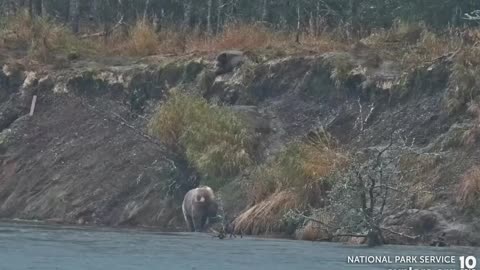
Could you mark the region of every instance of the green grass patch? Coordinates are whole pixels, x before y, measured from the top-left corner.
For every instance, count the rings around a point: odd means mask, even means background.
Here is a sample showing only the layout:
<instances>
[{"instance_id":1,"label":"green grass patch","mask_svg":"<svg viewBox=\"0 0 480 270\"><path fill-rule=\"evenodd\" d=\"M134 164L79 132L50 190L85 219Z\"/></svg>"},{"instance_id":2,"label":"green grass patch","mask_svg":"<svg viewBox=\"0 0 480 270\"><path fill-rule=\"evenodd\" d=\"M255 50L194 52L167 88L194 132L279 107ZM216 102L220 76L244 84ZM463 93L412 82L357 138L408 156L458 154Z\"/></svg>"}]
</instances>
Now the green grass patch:
<instances>
[{"instance_id":1,"label":"green grass patch","mask_svg":"<svg viewBox=\"0 0 480 270\"><path fill-rule=\"evenodd\" d=\"M331 185L329 175L338 170L346 166L348 158L335 147L327 133L323 133L307 141L296 141L291 143L271 161L256 168L252 175L253 188L251 201L258 203L267 198L274 193L281 190L294 190L300 201L307 205L315 205L326 196L326 192L330 189Z\"/></svg>"},{"instance_id":2,"label":"green grass patch","mask_svg":"<svg viewBox=\"0 0 480 270\"><path fill-rule=\"evenodd\" d=\"M227 179L235 175L245 168L253 164L254 160L253 155L254 137L247 125L228 108L210 104L201 97L190 95L178 91L174 91L153 117L149 125L149 132L161 139L164 143L177 152L183 154L186 158L202 175L207 184L218 187L226 183Z\"/></svg>"}]
</instances>

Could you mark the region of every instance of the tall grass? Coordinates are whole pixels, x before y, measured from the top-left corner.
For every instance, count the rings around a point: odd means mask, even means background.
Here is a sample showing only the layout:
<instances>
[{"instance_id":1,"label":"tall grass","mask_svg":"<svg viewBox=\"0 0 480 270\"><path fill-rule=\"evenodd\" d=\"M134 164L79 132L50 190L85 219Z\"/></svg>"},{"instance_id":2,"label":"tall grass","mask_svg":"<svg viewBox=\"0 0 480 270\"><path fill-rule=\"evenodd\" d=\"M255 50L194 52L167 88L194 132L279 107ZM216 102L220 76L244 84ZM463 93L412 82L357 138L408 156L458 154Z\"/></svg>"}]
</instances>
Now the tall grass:
<instances>
[{"instance_id":1,"label":"tall grass","mask_svg":"<svg viewBox=\"0 0 480 270\"><path fill-rule=\"evenodd\" d=\"M480 93L480 48L476 47L472 47L466 48L460 51L455 59L449 81L449 90L447 98L447 107L449 112L453 113L466 108L468 103L478 101L478 97Z\"/></svg>"},{"instance_id":2,"label":"tall grass","mask_svg":"<svg viewBox=\"0 0 480 270\"><path fill-rule=\"evenodd\" d=\"M477 211L480 206L480 166L475 166L465 173L461 179L457 192L457 201L460 206L465 209L477 209Z\"/></svg>"},{"instance_id":3,"label":"tall grass","mask_svg":"<svg viewBox=\"0 0 480 270\"><path fill-rule=\"evenodd\" d=\"M153 25L149 21L142 19L138 20L132 28L130 32L131 37L127 40L124 53L133 56L142 56L153 55L157 53L160 47L160 41L158 36Z\"/></svg>"},{"instance_id":4,"label":"tall grass","mask_svg":"<svg viewBox=\"0 0 480 270\"><path fill-rule=\"evenodd\" d=\"M228 177L232 176L253 163L253 153L254 137L243 121L227 108L210 104L203 98L183 93L179 91L174 91L164 104L160 105L159 109L152 119L149 125L149 132L158 137L167 145L186 156L187 160L193 165L215 186L223 185Z\"/></svg>"},{"instance_id":5,"label":"tall grass","mask_svg":"<svg viewBox=\"0 0 480 270\"><path fill-rule=\"evenodd\" d=\"M273 193L279 190L292 189L301 197L304 204L314 204L325 195L331 184L326 176L345 165L348 159L345 155L333 148L320 144L299 141L291 143L272 161L259 167L253 172L252 179L252 202L259 202L265 199Z\"/></svg>"},{"instance_id":6,"label":"tall grass","mask_svg":"<svg viewBox=\"0 0 480 270\"><path fill-rule=\"evenodd\" d=\"M60 50L78 52L88 48L87 54L98 56L106 55L145 56L156 54L214 53L228 49L252 50L259 51L268 55L280 55L329 52L336 51L347 51L351 45L359 40L348 35L348 26L323 31L319 33L305 32L300 33L299 43L296 42L297 33L278 31L257 23L234 23L227 25L220 31L214 34L209 34L199 30L183 31L172 25L162 25L162 29L158 29L147 19L141 18L136 22L125 28L121 35L117 35L115 31L105 39L97 36L89 38L80 38L72 34L69 29L47 18L30 18L27 11L23 11L12 17L5 19L5 26L1 34L2 40L6 40L11 48L32 47L32 53L44 59L48 58L47 52L54 52ZM376 50L382 58L395 60L404 68L408 69L433 60L446 53L454 50L462 45L462 34L456 33L454 29L450 29L448 34L441 35L431 32L425 25L408 23L398 21L391 29L378 30L369 36L363 39L364 43ZM463 35L478 40L478 30L468 30Z\"/></svg>"},{"instance_id":7,"label":"tall grass","mask_svg":"<svg viewBox=\"0 0 480 270\"><path fill-rule=\"evenodd\" d=\"M35 60L48 63L54 61L56 54L72 55L73 54L93 54L93 47L88 42L80 40L66 27L56 23L47 17L39 17L31 18L26 10L6 19L5 27L1 30L0 35L3 41L3 46L12 49L26 49L29 57Z\"/></svg>"},{"instance_id":8,"label":"tall grass","mask_svg":"<svg viewBox=\"0 0 480 270\"><path fill-rule=\"evenodd\" d=\"M286 190L282 191L278 191L272 194L266 199L258 203L244 212L234 220L236 232L242 232L255 235L273 233L282 231L282 218L290 209L294 209L300 206L298 198L294 192Z\"/></svg>"},{"instance_id":9,"label":"tall grass","mask_svg":"<svg viewBox=\"0 0 480 270\"><path fill-rule=\"evenodd\" d=\"M332 173L345 167L348 162L348 157L338 150L326 135L322 135L323 139L319 137L308 141L298 141L290 143L283 152L279 153L273 160L255 169L251 176L250 202L253 206L236 219L236 224L239 229L256 234L273 231L281 227L283 215L290 210L298 208L302 209L310 206L317 207L324 206L328 191L332 185L329 177Z\"/></svg>"},{"instance_id":10,"label":"tall grass","mask_svg":"<svg viewBox=\"0 0 480 270\"><path fill-rule=\"evenodd\" d=\"M434 60L448 53L456 50L462 45L460 39L452 35L440 35L429 30L424 24L403 22L404 21L398 21L389 29L376 31L362 40L364 42L371 47L376 49L383 59L395 60L403 70L410 70L421 65L430 63Z\"/></svg>"}]
</instances>

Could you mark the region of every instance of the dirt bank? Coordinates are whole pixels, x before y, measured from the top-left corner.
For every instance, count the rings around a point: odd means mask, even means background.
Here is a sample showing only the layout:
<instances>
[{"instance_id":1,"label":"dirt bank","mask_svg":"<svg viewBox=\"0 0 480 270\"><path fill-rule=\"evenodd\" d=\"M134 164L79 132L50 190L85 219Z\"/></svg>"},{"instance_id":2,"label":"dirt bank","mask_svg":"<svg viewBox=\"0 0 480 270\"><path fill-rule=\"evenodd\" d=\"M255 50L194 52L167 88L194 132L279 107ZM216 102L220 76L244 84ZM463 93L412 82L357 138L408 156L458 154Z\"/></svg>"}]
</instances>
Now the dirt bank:
<instances>
[{"instance_id":1,"label":"dirt bank","mask_svg":"<svg viewBox=\"0 0 480 270\"><path fill-rule=\"evenodd\" d=\"M146 135L146 124L171 87L178 86L203 95L207 99L222 103L246 114L248 122L262 135L259 162L263 162L280 151L288 142L305 135L318 126L323 126L346 148L373 148L385 145L393 131L397 130L407 143L418 152L436 154L435 168L426 178L435 178L435 184L429 188L433 198L426 204L412 203L411 208L391 215L385 221L391 226L411 233L417 227L426 242L447 231L450 244L480 245L478 219L460 210L455 203L454 194L461 175L480 160L480 148L459 144L456 132L472 125L473 120L464 112L449 115L444 105L448 90L449 62L443 59L405 75L388 62L367 71L353 68L341 82L331 74L337 67L331 61L337 54L302 56L270 60L260 63L250 63L232 73L219 76L213 81L212 73L213 63L207 59L153 59L121 65L78 63L68 69L27 72L27 68L11 67L7 64L0 76L0 219L34 219L77 224L157 226L165 230L183 230L178 199L185 190L198 184L198 175L155 139ZM225 210L233 217L247 207L244 195L239 194L240 175L236 182L226 186L221 193L226 199ZM30 99L34 94L38 96L37 106L33 117L28 116ZM433 225L422 228L426 215ZM180 181L182 186L172 194L173 186Z\"/></svg>"}]
</instances>

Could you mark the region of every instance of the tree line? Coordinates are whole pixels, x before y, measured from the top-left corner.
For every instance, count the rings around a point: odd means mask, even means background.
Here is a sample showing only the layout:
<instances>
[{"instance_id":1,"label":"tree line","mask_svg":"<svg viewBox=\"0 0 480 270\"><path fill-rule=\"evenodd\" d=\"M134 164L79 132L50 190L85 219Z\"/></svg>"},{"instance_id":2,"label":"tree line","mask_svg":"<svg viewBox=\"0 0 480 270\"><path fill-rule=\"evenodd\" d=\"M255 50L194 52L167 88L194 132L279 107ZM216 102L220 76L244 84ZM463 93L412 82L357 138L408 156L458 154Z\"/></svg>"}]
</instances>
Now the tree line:
<instances>
[{"instance_id":1,"label":"tree line","mask_svg":"<svg viewBox=\"0 0 480 270\"><path fill-rule=\"evenodd\" d=\"M77 32L83 24L102 26L110 25L120 21L129 24L141 18L147 18L157 25L159 29L166 26L180 26L185 29L197 29L211 33L221 31L224 26L230 23L262 23L270 27L280 30L298 30L319 33L330 28L341 26L348 27L354 33L368 32L376 28L386 28L392 25L396 19L406 21L423 22L434 28L443 28L449 26L461 26L476 25L472 20L465 20L465 14L480 9L480 1L470 0L194 0L57 0L0 0L0 13L2 17L14 14L22 10L27 10L31 16L48 16L64 23L69 23L73 32Z\"/></svg>"}]
</instances>

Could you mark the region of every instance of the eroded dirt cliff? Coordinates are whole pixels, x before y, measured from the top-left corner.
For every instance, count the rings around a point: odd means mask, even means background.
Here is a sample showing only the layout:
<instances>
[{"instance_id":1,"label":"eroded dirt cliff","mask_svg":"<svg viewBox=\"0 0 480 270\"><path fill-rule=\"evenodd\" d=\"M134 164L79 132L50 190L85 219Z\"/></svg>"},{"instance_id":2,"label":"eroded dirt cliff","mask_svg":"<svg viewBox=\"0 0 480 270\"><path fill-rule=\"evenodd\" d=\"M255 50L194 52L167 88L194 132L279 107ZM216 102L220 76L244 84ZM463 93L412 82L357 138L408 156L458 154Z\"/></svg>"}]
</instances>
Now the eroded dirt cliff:
<instances>
[{"instance_id":1,"label":"eroded dirt cliff","mask_svg":"<svg viewBox=\"0 0 480 270\"><path fill-rule=\"evenodd\" d=\"M220 102L242 113L257 132L262 134L259 163L280 151L285 144L321 126L334 136L342 146L349 149L382 147L387 144L392 132L397 131L412 149L435 156L433 169L425 175L427 186L434 177L430 190L434 197L426 206L412 200L411 208L391 215L385 221L390 226L409 233L416 230L431 239L446 232L451 244L480 244L480 231L477 218L465 214L456 206L453 195L461 175L478 162L480 155L479 147L467 147L458 142L457 133L474 125L466 113L449 114L444 105L448 90L449 59L442 59L405 74L396 69L394 63L387 62L373 68L361 68L362 60L349 55L328 54L319 56L300 56L248 63L233 72L214 78L212 59L152 59L120 65L89 63L78 63L64 70L32 71L6 64L0 77L0 218L38 220L84 224L157 226L164 229L183 230L179 200L183 189L178 196L171 195L172 185L182 181L184 189L198 185L198 178L188 165L181 163L155 139L146 135L146 123L171 87L178 86L200 94L213 102ZM240 184L234 182L222 190L223 197L231 197L225 204L225 211L234 216L246 208L246 202L238 192L228 194ZM343 77L335 61L339 57L349 57L354 67ZM39 96L33 117L27 116L32 95Z\"/></svg>"}]
</instances>

